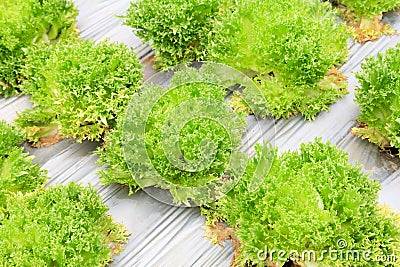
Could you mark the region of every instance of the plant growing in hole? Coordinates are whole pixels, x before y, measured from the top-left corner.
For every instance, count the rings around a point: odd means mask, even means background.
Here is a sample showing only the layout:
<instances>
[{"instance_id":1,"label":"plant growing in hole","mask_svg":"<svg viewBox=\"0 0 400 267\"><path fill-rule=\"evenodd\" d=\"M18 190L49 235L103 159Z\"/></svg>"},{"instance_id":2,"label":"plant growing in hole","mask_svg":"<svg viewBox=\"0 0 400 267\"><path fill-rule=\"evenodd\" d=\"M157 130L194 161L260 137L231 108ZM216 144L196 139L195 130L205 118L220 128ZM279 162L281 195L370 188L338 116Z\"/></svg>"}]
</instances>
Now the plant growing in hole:
<instances>
[{"instance_id":1,"label":"plant growing in hole","mask_svg":"<svg viewBox=\"0 0 400 267\"><path fill-rule=\"evenodd\" d=\"M337 249L337 240L346 239L348 250L371 251L370 259L374 259L376 255L391 255L400 251L400 215L378 204L379 183L363 173L360 166L355 166L348 163L348 155L333 145L317 139L313 142L302 144L299 151L284 152L275 158L270 171L263 182L256 191L249 190L258 162L271 153L268 148L259 146L256 149L257 154L248 165L246 173L234 189L216 203L202 208L207 220L207 236L215 243L221 243L230 238L235 248L234 266L275 266L284 262L270 262L271 258L259 258L259 250L265 251L265 247L279 251L311 251L321 252L328 248ZM372 261L367 263L363 261L348 261L340 258L336 260L326 257L321 261L316 262L325 266L388 266L387 262Z\"/></svg>"},{"instance_id":2,"label":"plant growing in hole","mask_svg":"<svg viewBox=\"0 0 400 267\"><path fill-rule=\"evenodd\" d=\"M377 0L371 0L367 1L359 0L332 0L333 3L339 11L349 27L355 40L362 43L375 40L382 36L384 34L392 34L396 33L396 30L390 27L390 25L382 23L382 14L400 7L400 0L387 0L383 1Z\"/></svg>"},{"instance_id":3,"label":"plant growing in hole","mask_svg":"<svg viewBox=\"0 0 400 267\"><path fill-rule=\"evenodd\" d=\"M360 107L360 114L358 118L359 126L351 129L352 133L377 145L384 150L389 150L393 147L397 154L400 147L400 44L393 48L389 48L386 52L380 53L375 57L369 57L362 65L362 70L356 74L360 85L356 90L356 101Z\"/></svg>"},{"instance_id":4,"label":"plant growing in hole","mask_svg":"<svg viewBox=\"0 0 400 267\"><path fill-rule=\"evenodd\" d=\"M329 109L329 105L347 93L346 89L347 85L346 78L334 67L346 60L347 52L347 36L345 26L336 23L336 17L329 4L318 1L288 0L281 1L241 0L236 2L233 12L226 12L218 18L214 28L211 40L207 48L207 58L217 62L221 62L241 70L251 76L260 87L268 103L268 107L254 112L262 116L272 115L277 118L288 118L294 115L302 115L305 119L312 120L320 111ZM233 106L237 108L241 106L236 96ZM251 101L251 96L245 97L247 101Z\"/></svg>"},{"instance_id":5,"label":"plant growing in hole","mask_svg":"<svg viewBox=\"0 0 400 267\"><path fill-rule=\"evenodd\" d=\"M131 194L140 187L154 186L170 190L175 202L179 204L184 203L188 205L189 200L197 204L208 200L206 196L198 194L197 188L214 183L229 184L233 178L236 169L231 166L232 158L236 159L247 158L244 154L238 151L245 128L245 122L242 117L230 110L230 116L225 115L227 111L227 106L223 104L227 89L212 82L206 83L214 74L209 67L201 67L199 71L193 68L175 72L170 81L171 87L164 91L162 87L147 83L133 98L138 101L128 107L124 122L120 121L118 127L110 132L105 139L105 145L96 152L100 155L99 164L103 167L100 172L101 180L103 184L118 183L128 186ZM132 132L137 132L141 122L134 121L147 112L143 140L144 151L136 152L136 142L141 142L141 137L134 137L123 130L124 125L132 126ZM211 105L205 118L193 111L205 104L218 102L219 112L215 113L211 111L216 107ZM136 164L132 167L130 172L125 158ZM199 79L204 79L205 83L192 82ZM178 154L174 147L170 144L178 144ZM188 191L180 191L177 187L185 187ZM141 185L140 179L146 181L146 186ZM174 132L175 126L179 128L178 132ZM206 142L203 140L211 140L212 144ZM156 173L161 179L154 178ZM229 120L228 124L224 123Z\"/></svg>"},{"instance_id":6,"label":"plant growing in hole","mask_svg":"<svg viewBox=\"0 0 400 267\"><path fill-rule=\"evenodd\" d=\"M24 63L25 53L25 49L36 46L34 44L43 43L50 44L62 39L76 38L78 32L75 28L76 18L78 12L72 1L66 0L45 0L41 1L31 0L22 0L18 1L12 0L1 0L0 7L1 11L0 17L0 95L9 96L19 94L19 85L25 78L21 76L20 71Z\"/></svg>"},{"instance_id":7,"label":"plant growing in hole","mask_svg":"<svg viewBox=\"0 0 400 267\"><path fill-rule=\"evenodd\" d=\"M35 146L49 145L59 140L64 136L78 139L78 141L87 140L101 140L108 131L115 126L117 117L122 114L132 95L139 87L142 77L141 66L135 52L123 44L110 43L106 41L96 43L92 41L65 41L53 46L42 45L37 49L29 50L23 72L26 79L21 86L23 93L31 96L31 101L34 106L34 110L27 110L22 112L16 122L21 128L25 129L28 139Z\"/></svg>"}]
</instances>

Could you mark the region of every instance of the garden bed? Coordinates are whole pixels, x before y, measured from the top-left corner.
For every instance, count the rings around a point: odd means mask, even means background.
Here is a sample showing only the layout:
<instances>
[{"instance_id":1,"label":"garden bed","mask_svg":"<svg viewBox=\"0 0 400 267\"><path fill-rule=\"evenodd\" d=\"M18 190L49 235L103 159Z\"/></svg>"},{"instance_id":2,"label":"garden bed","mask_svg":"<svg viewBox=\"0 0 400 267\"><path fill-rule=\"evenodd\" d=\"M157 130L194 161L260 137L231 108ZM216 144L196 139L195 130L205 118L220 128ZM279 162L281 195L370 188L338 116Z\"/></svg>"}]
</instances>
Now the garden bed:
<instances>
[{"instance_id":1,"label":"garden bed","mask_svg":"<svg viewBox=\"0 0 400 267\"><path fill-rule=\"evenodd\" d=\"M233 253L233 248L227 243L225 248L210 245L210 241L204 238L204 219L197 208L178 208L161 203L142 192L128 196L128 190L118 185L104 186L99 184L97 158L92 153L99 144L87 141L79 143L69 139L65 139L51 147L39 148L26 147L27 151L36 156L36 160L43 168L48 170L51 179L48 184L66 184L73 180L78 183L93 184L98 190L116 221L124 223L132 234L125 249L110 266L229 266ZM400 43L400 36L394 36L384 36L377 41L363 44L349 42L350 56L340 69L347 76L349 83L349 94L332 105L329 112L321 112L314 121L309 122L300 117L295 117L288 120L262 120L259 125L252 117L248 118L248 130L250 134L245 144L245 152L250 156L254 155L254 145L261 140L271 140L281 151L298 149L301 143L311 141L320 136L324 142L328 140L349 153L350 163L361 162L364 171L382 183L383 189L379 198L400 212L400 203L397 198L400 191L400 159L380 152L378 147L351 135L350 128L357 126L358 105L354 102L354 89L358 84L353 72L360 71L360 65L366 56L376 54ZM89 1L77 0L76 5L80 11L77 25L83 38L93 40L102 40L108 37L113 41L122 42L134 48L145 67L145 80L155 72L151 67L152 50L133 35L130 28L122 25L122 19L116 18L115 15L123 14L129 6L130 0L116 1L112 0L102 1ZM16 117L16 112L32 107L27 96L19 96L6 99L0 98L0 119L10 122ZM387 13L383 20L400 32L400 16L396 13Z\"/></svg>"}]
</instances>

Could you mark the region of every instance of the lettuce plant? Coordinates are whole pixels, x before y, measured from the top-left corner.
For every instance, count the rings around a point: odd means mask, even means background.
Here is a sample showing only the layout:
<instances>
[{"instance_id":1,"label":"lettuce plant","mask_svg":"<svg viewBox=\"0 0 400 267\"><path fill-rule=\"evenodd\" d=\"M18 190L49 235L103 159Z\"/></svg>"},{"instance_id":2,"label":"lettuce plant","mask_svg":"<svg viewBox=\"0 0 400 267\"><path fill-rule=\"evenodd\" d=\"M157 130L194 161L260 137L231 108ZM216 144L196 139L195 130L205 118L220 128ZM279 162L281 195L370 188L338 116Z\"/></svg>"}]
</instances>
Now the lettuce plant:
<instances>
[{"instance_id":1,"label":"lettuce plant","mask_svg":"<svg viewBox=\"0 0 400 267\"><path fill-rule=\"evenodd\" d=\"M275 266L271 262L284 264L272 250L285 252L286 258L295 251L292 259L303 264L301 256L303 251L314 251L317 255L317 263L327 266L386 266L394 263L374 260L379 256L395 254L398 258L400 251L400 215L379 206L377 201L380 184L363 173L360 167L349 164L347 154L329 143L323 143L319 138L313 142L302 144L299 151L285 152L275 158L269 173L265 175L265 180L254 192L249 189L257 166L270 151L265 147L256 147L257 154L248 165L246 173L234 189L216 203L202 209L207 216L208 224L213 225L218 221L226 223L229 236L222 229L214 229L222 224L208 227L210 236L216 244L229 237L235 240L237 248L235 262L238 266ZM366 251L370 252L369 257L364 259L360 256L360 262L355 258L332 258L327 254L320 260L321 252L329 249L339 251L359 251L360 255Z\"/></svg>"},{"instance_id":2,"label":"lettuce plant","mask_svg":"<svg viewBox=\"0 0 400 267\"><path fill-rule=\"evenodd\" d=\"M28 51L23 73L26 79L21 86L24 93L30 95L35 109L22 112L17 120L17 124L26 130L28 140L39 146L53 143L60 139L60 135L80 140L100 140L116 123L116 118L123 113L125 107L133 94L138 88L142 78L141 66L135 52L123 44L110 43L106 41L98 43L91 41L63 41L54 46L48 46L44 45Z\"/></svg>"},{"instance_id":3,"label":"lettuce plant","mask_svg":"<svg viewBox=\"0 0 400 267\"><path fill-rule=\"evenodd\" d=\"M362 65L362 70L356 75L359 82L359 86L356 90L356 101L360 107L360 114L358 118L359 126L352 129L352 133L360 137L378 145L381 149L386 149L393 147L400 150L400 44L394 48L390 48L385 53L380 53L375 57L369 57Z\"/></svg>"},{"instance_id":4,"label":"lettuce plant","mask_svg":"<svg viewBox=\"0 0 400 267\"><path fill-rule=\"evenodd\" d=\"M135 33L157 51L155 58L158 68L163 68L173 66L179 63L194 61L203 59L205 55L205 48L211 31L214 26L214 18L217 16L220 9L220 1L214 0L194 0L190 1L184 0L163 0L159 1L145 0L133 1L127 12L125 24L135 29Z\"/></svg>"},{"instance_id":5,"label":"lettuce plant","mask_svg":"<svg viewBox=\"0 0 400 267\"><path fill-rule=\"evenodd\" d=\"M195 69L176 72L170 81L171 87L165 90L159 86L148 84L141 89L134 98L127 111L124 121L105 138L105 146L96 152L100 155L99 164L104 168L100 172L101 180L103 184L118 183L126 185L133 191L139 187L155 186L170 190L176 204L187 203L189 199L198 204L204 199L197 195L195 189L189 193L182 193L175 187L195 188L207 185L214 182L229 182L235 171L231 169L232 157L238 160L246 155L237 151L241 144L241 136L245 129L245 121L239 116L229 117L229 124L223 124L227 116L223 112L204 117L193 111L208 103L216 101L220 107L226 94L226 89L211 82L213 73L208 73L209 69L201 67L199 71ZM147 111L149 115L144 119L145 129L143 139L132 137L130 131L136 132L141 121L137 122ZM137 142L143 142L146 152L136 151ZM193 82L197 76L211 81L202 83ZM178 152L170 147L171 144L178 144ZM176 125L180 126L178 133L172 130ZM186 118L188 113L191 118ZM210 105L210 111L214 108ZM222 106L225 111L227 107Z\"/></svg>"},{"instance_id":6,"label":"lettuce plant","mask_svg":"<svg viewBox=\"0 0 400 267\"><path fill-rule=\"evenodd\" d=\"M123 225L113 222L111 216L107 215L108 208L103 204L101 198L92 186L83 187L74 183L64 186L59 185L48 188L43 187L48 178L46 170L41 170L39 166L32 163L32 158L23 152L23 148L19 146L24 139L23 134L18 129L0 121L0 183L0 266L103 266L112 261L112 256L119 254L128 237L128 233Z\"/></svg>"},{"instance_id":7,"label":"lettuce plant","mask_svg":"<svg viewBox=\"0 0 400 267\"><path fill-rule=\"evenodd\" d=\"M333 103L340 97L346 94L346 79L334 67L344 61L347 55L347 36L345 26L336 23L336 17L329 4L311 0L289 0L277 1L248 0L237 1L233 12L226 12L219 17L213 30L214 34L207 48L208 58L213 61L224 63L243 71L254 78L265 95L268 103L269 114L260 115L272 115L278 118L287 118L293 115L301 114L307 119L313 119L318 112L329 109L328 105Z\"/></svg>"},{"instance_id":8,"label":"lettuce plant","mask_svg":"<svg viewBox=\"0 0 400 267\"><path fill-rule=\"evenodd\" d=\"M61 37L76 36L75 24L78 12L71 0L45 0L41 1L33 0L1 0L0 7L2 11L0 15L0 95L10 96L17 93L18 86L23 78L19 72L25 56L24 50L30 47L34 46L34 44L43 42L48 43L53 43Z\"/></svg>"},{"instance_id":9,"label":"lettuce plant","mask_svg":"<svg viewBox=\"0 0 400 267\"><path fill-rule=\"evenodd\" d=\"M113 222L112 217L107 214L108 207L103 204L101 198L92 186L83 187L71 182L68 186L54 186L27 194L15 194L8 198L6 203L7 208L4 212L0 212L0 266L103 266L112 261L112 256L119 254L122 250L128 236L125 227L118 223Z\"/></svg>"},{"instance_id":10,"label":"lettuce plant","mask_svg":"<svg viewBox=\"0 0 400 267\"><path fill-rule=\"evenodd\" d=\"M339 10L342 14L344 18L348 23L355 39L360 42L364 42L378 39L383 34L391 34L395 33L395 30L390 28L390 26L382 23L381 20L383 13L393 10L396 8L400 7L400 0L387 0L383 1L377 0L371 0L367 1L359 0L335 0L334 3L339 5Z\"/></svg>"},{"instance_id":11,"label":"lettuce plant","mask_svg":"<svg viewBox=\"0 0 400 267\"><path fill-rule=\"evenodd\" d=\"M47 179L47 171L41 170L39 166L32 163L33 158L26 153L23 152L23 148L19 146L24 140L22 132L12 126L8 125L4 122L0 120L0 141L1 139L0 148L0 211L2 206L3 206L8 195L18 192L26 193L43 187Z\"/></svg>"}]
</instances>

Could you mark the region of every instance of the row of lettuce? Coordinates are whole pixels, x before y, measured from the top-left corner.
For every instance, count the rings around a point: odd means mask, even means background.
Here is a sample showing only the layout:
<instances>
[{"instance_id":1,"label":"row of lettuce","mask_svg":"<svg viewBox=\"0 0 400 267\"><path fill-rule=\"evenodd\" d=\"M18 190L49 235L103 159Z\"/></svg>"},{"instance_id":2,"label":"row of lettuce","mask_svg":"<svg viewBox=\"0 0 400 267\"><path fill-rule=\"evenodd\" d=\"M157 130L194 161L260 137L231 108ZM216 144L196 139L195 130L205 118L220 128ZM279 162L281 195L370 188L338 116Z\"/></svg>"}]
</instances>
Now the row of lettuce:
<instances>
[{"instance_id":1,"label":"row of lettuce","mask_svg":"<svg viewBox=\"0 0 400 267\"><path fill-rule=\"evenodd\" d=\"M260 257L259 249L272 248L276 250L293 251L337 249L337 240L346 240L348 247L355 251L369 251L367 260L356 261L360 258L324 258L320 263L331 266L399 266L397 261L379 261L384 255L397 257L400 249L400 215L378 204L379 183L371 179L361 171L361 167L349 164L347 154L330 144L316 140L311 143L303 144L298 152L286 152L274 158L270 172L256 190L250 190L250 185L259 164L265 159L270 160L271 148L258 146L256 155L247 166L245 174L233 190L215 203L201 207L208 220L208 237L216 243L231 239L235 246L235 264L239 266L255 265L268 266L280 262L266 256ZM17 129L0 123L0 134L3 141L0 151L1 188L0 231L0 262L6 266L23 266L31 264L35 266L97 266L104 265L111 261L111 257L121 252L128 236L124 226L113 222L95 189L71 183L67 186L58 185L44 188L44 184L48 178L46 172L37 167L19 145L24 138ZM231 225L221 227L220 221Z\"/></svg>"},{"instance_id":2,"label":"row of lettuce","mask_svg":"<svg viewBox=\"0 0 400 267\"><path fill-rule=\"evenodd\" d=\"M242 178L231 192L214 202L202 206L202 212L207 218L207 236L216 244L231 239L235 249L234 266L274 266L285 263L268 255L268 249L279 251L323 251L329 249L339 251L345 247L338 247L337 240L344 240L351 251L368 252L368 258L361 258L352 254L353 258L328 257L319 259L319 263L328 266L400 266L397 257L400 250L400 214L378 204L379 183L363 173L361 167L349 164L347 154L335 146L317 139L313 142L302 145L299 151L281 153L278 157L275 150L268 146L256 146L257 155L251 159ZM9 266L104 266L123 250L123 245L129 236L123 225L113 222L96 190L90 186L85 187L72 183L66 186L59 185L43 187L48 178L45 171L32 163L32 157L25 153L20 145L24 138L19 130L2 122L0 126L0 135L2 142L0 149L1 204L0 209L0 265ZM271 155L275 155L269 172L255 190L251 185L260 164L271 161ZM291 259L298 264L305 263L300 259ZM391 257L389 261L379 260Z\"/></svg>"},{"instance_id":3,"label":"row of lettuce","mask_svg":"<svg viewBox=\"0 0 400 267\"><path fill-rule=\"evenodd\" d=\"M44 136L43 142L48 144L61 139L59 133L59 121L65 113L56 109L58 103L64 105L59 97L64 95L64 100L72 101L71 96L86 95L84 91L88 86L79 87L87 82L93 89L89 99L78 101L75 106L71 101L67 108L71 111L77 108L80 102L85 111L99 99L93 94L100 94L97 85L106 84L104 99L110 104L109 109L101 114L91 115L90 109L79 122L72 122L70 127L80 128L80 134L86 138L103 135L104 127L84 131L83 124L94 125L93 121L88 121L87 116L96 117L111 124L108 128L113 126L111 117L117 115L107 112L111 109L115 110L125 99L121 96L123 90L130 92L129 85L137 86L141 78L139 63L134 53L127 58L119 58L125 61L126 67L119 76L113 75L105 82L103 75L113 68L107 55L110 50L113 58L118 58L118 53L130 51L126 46L105 44L94 49L94 42L80 41L75 24L78 11L72 2L60 0L40 1L29 0L19 1L1 1L0 29L0 75L1 95L8 96L31 91L35 109L24 113L18 127L8 125L4 122L0 122L0 266L104 266L113 260L113 256L121 253L129 235L124 225L114 222L96 189L91 186L83 186L72 182L65 186L59 185L44 187L49 178L46 171L32 163L33 157L23 152L22 143L30 136L38 139L28 139L39 142L40 137ZM89 57L90 64L102 62L100 70L88 73L81 62L87 62ZM46 60L60 63L57 70L45 76ZM125 77L131 63L136 71L132 77ZM58 79L64 79L58 90L49 83L59 83L55 78L58 74ZM20 127L29 123L31 134L27 135ZM47 92L42 97L35 88ZM78 136L72 134L71 130L64 127L69 136ZM33 78L34 71L39 71L39 67L43 71ZM109 101L111 94L115 94L115 102ZM80 73L74 81L68 79ZM36 80L36 88L33 81L39 77L43 80ZM70 61L63 56L70 55ZM82 66L82 70L73 69ZM123 82L123 88L117 86ZM108 91L114 87L113 93ZM37 136L31 132L36 130ZM27 82L32 77L32 83ZM71 92L72 87L77 91ZM48 86L44 87L47 80Z\"/></svg>"},{"instance_id":4,"label":"row of lettuce","mask_svg":"<svg viewBox=\"0 0 400 267\"><path fill-rule=\"evenodd\" d=\"M136 29L136 33L156 50L155 62L159 68L167 68L179 63L202 60L207 60L226 64L246 73L259 87L269 106L252 111L262 117L271 116L284 119L301 114L305 119L313 120L320 111L328 110L329 106L347 93L347 78L336 68L347 59L347 31L343 24L337 24L337 18L330 4L312 0L258 1L251 0L230 2L209 1L148 1L143 0L131 4L126 16L126 24ZM35 108L20 115L19 124L28 131L28 139L38 145L51 143L62 135L79 139L102 140L110 129L115 128L117 115L121 114L131 96L140 86L142 77L141 68L134 51L122 45L82 41L75 26L77 11L69 0L52 0L40 2L24 0L20 2L2 0L2 8L7 11L2 14L0 48L1 52L0 81L3 96L8 96L20 93L30 95ZM395 68L396 49L380 57L381 64L371 59L364 66L359 78L361 84L356 97L361 107L360 125L362 130L354 129L354 133L367 138L382 147L397 147L399 130L395 77L389 72ZM397 7L395 2L371 1L362 5L355 1L339 1L335 6L347 6L347 12L359 19L370 18ZM235 94L231 102L233 108L251 113L245 102L258 102L249 95L244 102L245 92ZM393 91L392 96L386 98L385 91ZM391 79L393 83L385 83L384 78ZM375 75L383 76L376 79L368 78ZM380 127L375 126L374 121L380 121ZM378 112L369 112L376 108Z\"/></svg>"},{"instance_id":5,"label":"row of lettuce","mask_svg":"<svg viewBox=\"0 0 400 267\"><path fill-rule=\"evenodd\" d=\"M0 4L9 14L1 15L0 40L1 59L0 76L3 94L7 96L21 93L29 95L35 108L21 112L14 124L26 135L22 137L15 128L0 123L2 136L0 174L2 204L0 215L0 253L5 265L18 266L22 265L97 266L106 264L121 248L127 237L126 230L105 214L107 210L93 188L76 185L43 187L47 177L18 146L25 139L35 146L51 145L65 137L105 142L98 150L101 181L105 184L118 183L128 186L131 194L139 189L136 179L149 174L130 171L123 154L123 121L126 107L139 89L144 108L147 100L162 90L151 85L141 89L142 68L133 49L121 44L81 40L75 26L77 11L71 2L63 0L31 1L6 1ZM171 185L196 186L216 180L230 181L227 166L229 155L238 149L246 124L244 118L251 112L262 118L269 116L284 118L300 114L310 120L346 93L346 79L335 67L345 61L347 54L347 35L345 25L339 24L330 4L317 1L288 0L276 1L154 1L143 0L131 4L125 23L138 30L137 34L156 50L155 62L161 70L179 63L201 60L210 60L226 64L242 71L257 84L266 100L267 107L249 112L247 105L257 101L243 91L234 95L231 106L241 114L229 127L235 135L226 136L226 131L212 120L192 120L180 133L181 148L188 162L201 158L200 140L212 139L217 148L214 161L200 172L187 172L171 163L163 150L163 123L180 103L197 98L209 98L224 102L226 88L204 84L188 83L165 95L154 108L146 126L146 147L156 169ZM216 243L228 235L236 245L235 263L244 266L254 264L269 266L274 259L260 260L258 250L268 247L278 250L321 250L334 246L338 239L345 239L352 249L372 251L370 266L386 266L394 263L375 260L381 255L399 254L400 248L400 222L397 214L379 206L377 199L379 184L363 174L359 166L350 165L346 154L334 146L317 140L303 145L298 152L288 152L280 155L266 146L259 146L257 156L249 162L242 178L234 189L215 203L203 205L202 210L208 218L210 236ZM400 46L367 60L358 76L360 83L355 99L361 108L360 125L351 131L383 147L400 148ZM400 4L377 1L366 9L355 1L339 1L336 6L346 5L346 14L357 23L374 18ZM256 191L248 189L261 160L272 154L274 158L269 172ZM324 258L321 263L331 266L366 266L366 262L332 261ZM175 194L175 201L179 203L194 200L194 196ZM176 72L170 83L180 84L187 74ZM201 76L201 69L192 74ZM220 221L230 226L221 227Z\"/></svg>"}]
</instances>

